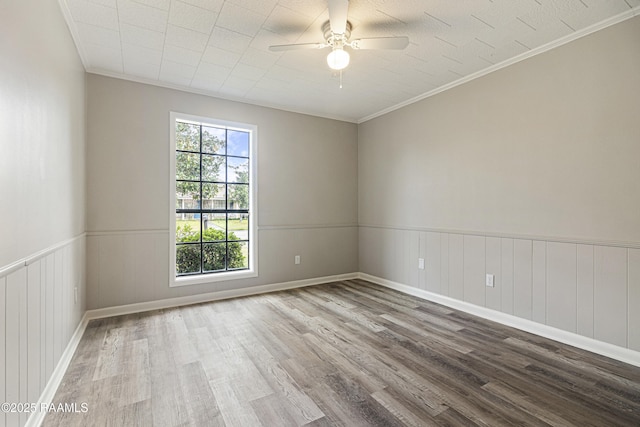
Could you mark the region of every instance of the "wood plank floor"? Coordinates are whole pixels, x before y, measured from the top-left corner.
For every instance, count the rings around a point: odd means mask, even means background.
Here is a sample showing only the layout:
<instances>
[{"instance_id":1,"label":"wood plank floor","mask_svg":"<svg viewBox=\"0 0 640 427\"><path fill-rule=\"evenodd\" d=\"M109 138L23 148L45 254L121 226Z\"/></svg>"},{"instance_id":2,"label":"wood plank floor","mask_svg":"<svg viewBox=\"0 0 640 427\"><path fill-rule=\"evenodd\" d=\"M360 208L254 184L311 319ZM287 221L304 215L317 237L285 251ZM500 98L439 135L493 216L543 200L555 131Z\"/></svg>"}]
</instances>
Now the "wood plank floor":
<instances>
[{"instance_id":1,"label":"wood plank floor","mask_svg":"<svg viewBox=\"0 0 640 427\"><path fill-rule=\"evenodd\" d=\"M45 426L314 426L510 426L514 425L555 426L640 426L640 369L362 281L353 280L288 291L91 321L58 391L54 403L87 403L88 413L48 413Z\"/></svg>"}]
</instances>

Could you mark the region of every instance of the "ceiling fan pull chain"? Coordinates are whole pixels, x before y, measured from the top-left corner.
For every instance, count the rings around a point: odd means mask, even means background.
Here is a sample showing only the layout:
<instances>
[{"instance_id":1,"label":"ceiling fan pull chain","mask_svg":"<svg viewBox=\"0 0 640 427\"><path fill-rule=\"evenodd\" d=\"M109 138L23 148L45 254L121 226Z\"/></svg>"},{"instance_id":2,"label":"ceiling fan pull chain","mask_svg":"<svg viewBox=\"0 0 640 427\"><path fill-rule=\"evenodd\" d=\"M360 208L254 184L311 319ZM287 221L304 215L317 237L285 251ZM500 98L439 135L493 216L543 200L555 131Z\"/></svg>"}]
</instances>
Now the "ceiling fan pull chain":
<instances>
[{"instance_id":1,"label":"ceiling fan pull chain","mask_svg":"<svg viewBox=\"0 0 640 427\"><path fill-rule=\"evenodd\" d=\"M343 86L342 83L342 70L339 71L340 75L340 83L339 87L341 90Z\"/></svg>"}]
</instances>

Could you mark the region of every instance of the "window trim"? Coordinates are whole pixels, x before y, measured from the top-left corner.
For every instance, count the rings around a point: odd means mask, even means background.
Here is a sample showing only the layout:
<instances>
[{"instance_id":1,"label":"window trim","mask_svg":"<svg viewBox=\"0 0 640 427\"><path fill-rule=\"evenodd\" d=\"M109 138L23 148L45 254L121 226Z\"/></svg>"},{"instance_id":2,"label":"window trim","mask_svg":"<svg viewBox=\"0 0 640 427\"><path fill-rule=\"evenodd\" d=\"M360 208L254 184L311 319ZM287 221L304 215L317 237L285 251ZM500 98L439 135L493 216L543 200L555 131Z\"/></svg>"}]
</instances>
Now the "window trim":
<instances>
[{"instance_id":1,"label":"window trim","mask_svg":"<svg viewBox=\"0 0 640 427\"><path fill-rule=\"evenodd\" d=\"M258 130L256 125L229 121L171 111L169 128L170 138L170 171L169 175L170 213L169 217L170 221L169 233L170 237L169 258L169 287L176 287L251 278L258 276L257 191L257 146ZM249 131L250 135L249 157L249 268L235 271L231 271L204 273L194 275L176 276L176 193L176 120L227 128L235 130Z\"/></svg>"}]
</instances>

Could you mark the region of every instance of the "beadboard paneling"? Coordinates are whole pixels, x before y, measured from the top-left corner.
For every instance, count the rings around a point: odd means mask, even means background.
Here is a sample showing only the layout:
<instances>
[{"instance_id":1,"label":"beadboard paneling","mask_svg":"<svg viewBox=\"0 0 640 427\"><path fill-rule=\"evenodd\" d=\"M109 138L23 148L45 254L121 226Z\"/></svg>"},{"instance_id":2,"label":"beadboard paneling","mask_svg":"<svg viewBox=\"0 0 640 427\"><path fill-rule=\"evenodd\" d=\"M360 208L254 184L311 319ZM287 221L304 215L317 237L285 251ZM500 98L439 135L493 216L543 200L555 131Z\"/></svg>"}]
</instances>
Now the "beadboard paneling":
<instances>
[{"instance_id":1,"label":"beadboard paneling","mask_svg":"<svg viewBox=\"0 0 640 427\"><path fill-rule=\"evenodd\" d=\"M594 328L593 324L594 320L594 247L591 245L578 244L577 247L576 268L577 282L577 298L576 302L577 318L577 333L581 335L593 338Z\"/></svg>"},{"instance_id":2,"label":"beadboard paneling","mask_svg":"<svg viewBox=\"0 0 640 427\"><path fill-rule=\"evenodd\" d=\"M425 259L426 279L426 290L438 293L442 293L442 282L441 278L442 272L441 233L426 232L428 233L424 233L426 238L426 254L424 254Z\"/></svg>"},{"instance_id":3,"label":"beadboard paneling","mask_svg":"<svg viewBox=\"0 0 640 427\"><path fill-rule=\"evenodd\" d=\"M504 312L508 314L513 314L514 296L514 243L513 239L507 238L501 238L501 280L500 278L502 296L501 309Z\"/></svg>"},{"instance_id":4,"label":"beadboard paneling","mask_svg":"<svg viewBox=\"0 0 640 427\"><path fill-rule=\"evenodd\" d=\"M54 343L54 288L55 266L55 258L54 254L50 254L45 260L41 261L46 263L45 297L46 305L45 311L46 315L45 346L45 383L49 379L55 366Z\"/></svg>"},{"instance_id":5,"label":"beadboard paneling","mask_svg":"<svg viewBox=\"0 0 640 427\"><path fill-rule=\"evenodd\" d=\"M449 271L449 296L456 299L464 300L464 247L463 240L464 236L459 234L450 234L449 237L448 253L449 257L449 263L448 267Z\"/></svg>"},{"instance_id":6,"label":"beadboard paneling","mask_svg":"<svg viewBox=\"0 0 640 427\"><path fill-rule=\"evenodd\" d=\"M5 401L9 403L16 403L20 402L20 322L20 310L21 306L20 295L20 287L26 285L26 273L24 268L7 275L6 282L5 327L6 328L5 347L5 384L6 390ZM19 413L7 413L7 426L19 425Z\"/></svg>"},{"instance_id":7,"label":"beadboard paneling","mask_svg":"<svg viewBox=\"0 0 640 427\"><path fill-rule=\"evenodd\" d=\"M35 255L18 262L18 266L0 278L0 305L4 315L0 317L0 363L5 369L0 370L0 401L11 403L37 403L53 372L79 323L85 311L85 272L85 239L83 235L60 245L40 255ZM19 413L0 414L0 426L23 426L27 421L29 413ZM74 297L74 290L78 287L78 301Z\"/></svg>"},{"instance_id":8,"label":"beadboard paneling","mask_svg":"<svg viewBox=\"0 0 640 427\"><path fill-rule=\"evenodd\" d=\"M542 241L533 241L532 266L532 320L544 324L546 323L546 312L545 308L546 298L546 242Z\"/></svg>"},{"instance_id":9,"label":"beadboard paneling","mask_svg":"<svg viewBox=\"0 0 640 427\"><path fill-rule=\"evenodd\" d=\"M494 287L485 287L486 296L485 301L485 307L500 311L501 310L502 296L502 285L501 287L502 277L501 272L502 268L501 239L494 237L487 237L485 242L486 250L485 274L494 274Z\"/></svg>"},{"instance_id":10,"label":"beadboard paneling","mask_svg":"<svg viewBox=\"0 0 640 427\"><path fill-rule=\"evenodd\" d=\"M600 340L623 347L627 345L628 316L627 309L628 301L627 284L628 252L627 248L595 246L594 279L594 338Z\"/></svg>"},{"instance_id":11,"label":"beadboard paneling","mask_svg":"<svg viewBox=\"0 0 640 427\"><path fill-rule=\"evenodd\" d=\"M364 244L372 247L375 253L373 257L361 258L359 256L359 265L365 264L367 268L380 274L384 271L382 263L383 250L383 234L371 229L373 230L366 230L362 236L363 240L359 241L359 245Z\"/></svg>"},{"instance_id":12,"label":"beadboard paneling","mask_svg":"<svg viewBox=\"0 0 640 427\"><path fill-rule=\"evenodd\" d=\"M27 324L27 314L28 310L27 297L27 286L25 286L27 279L26 269L24 268L20 270L24 273L24 280L20 282L19 291L19 355L20 359L19 368L19 401L23 402L27 401L28 375L28 364L24 362L26 358L28 362L28 348L27 343L28 339ZM25 425L28 414L25 411L19 414L20 425Z\"/></svg>"},{"instance_id":13,"label":"beadboard paneling","mask_svg":"<svg viewBox=\"0 0 640 427\"><path fill-rule=\"evenodd\" d=\"M0 369L0 384L6 384L6 315L4 316L0 316L0 366L5 367L4 369ZM6 307L6 277L0 277L0 307ZM0 387L0 402L7 402L6 395L6 387ZM5 426L6 424L6 415L4 412L0 412L0 425Z\"/></svg>"},{"instance_id":14,"label":"beadboard paneling","mask_svg":"<svg viewBox=\"0 0 640 427\"><path fill-rule=\"evenodd\" d=\"M546 271L547 275L547 295L546 304L547 324L571 332L577 332L577 245L568 243L563 243L549 242L547 245L547 254L548 263Z\"/></svg>"},{"instance_id":15,"label":"beadboard paneling","mask_svg":"<svg viewBox=\"0 0 640 427\"><path fill-rule=\"evenodd\" d=\"M427 232L419 232L419 257L424 259L425 264L425 268L419 271L419 284L418 286L420 289L427 290L428 282L427 274L430 270L429 263L429 255L427 247L428 244L427 239ZM437 270L441 272L441 267L439 264ZM437 252L440 253L440 248L438 248Z\"/></svg>"},{"instance_id":16,"label":"beadboard paneling","mask_svg":"<svg viewBox=\"0 0 640 427\"><path fill-rule=\"evenodd\" d=\"M633 350L640 351L640 310L636 309L640 306L640 249L629 249L629 276L628 281L629 295L628 304L629 328L628 332L629 336L628 341L628 347Z\"/></svg>"},{"instance_id":17,"label":"beadboard paneling","mask_svg":"<svg viewBox=\"0 0 640 427\"><path fill-rule=\"evenodd\" d=\"M533 251L532 246L532 240L514 239L514 309L513 314L532 321L532 255Z\"/></svg>"},{"instance_id":18,"label":"beadboard paneling","mask_svg":"<svg viewBox=\"0 0 640 427\"><path fill-rule=\"evenodd\" d=\"M406 272L406 278L405 283L406 283L413 287L419 287L419 278L417 264L417 260L419 256L419 232L413 231L405 230L403 234L403 251L401 261L402 259L402 270Z\"/></svg>"},{"instance_id":19,"label":"beadboard paneling","mask_svg":"<svg viewBox=\"0 0 640 427\"><path fill-rule=\"evenodd\" d=\"M463 255L464 287L464 301L477 305L485 306L485 273L486 269L485 252L485 238L481 236L477 236L465 235L463 239Z\"/></svg>"},{"instance_id":20,"label":"beadboard paneling","mask_svg":"<svg viewBox=\"0 0 640 427\"><path fill-rule=\"evenodd\" d=\"M640 350L640 271L640 249L589 244L478 235L369 226L360 226L360 272L366 274L495 310L562 330L634 350ZM411 247L419 248L419 257L425 257L425 282L407 283L402 281L418 271L417 257ZM495 274L494 288L486 287L485 274ZM387 249L371 242L392 242L392 249ZM400 266L414 271L397 271Z\"/></svg>"},{"instance_id":21,"label":"beadboard paneling","mask_svg":"<svg viewBox=\"0 0 640 427\"><path fill-rule=\"evenodd\" d=\"M298 228L265 228L258 231L259 258L258 263L259 277L169 288L169 231L134 231L89 233L87 239L87 287L89 295L88 309L98 309L220 291L344 274L356 272L358 268L358 228L354 226L340 226L304 227ZM395 275L404 272L403 281L409 278L408 266L402 263L405 257L396 254L395 247L417 259L417 236L414 249L409 244L415 233L390 233L373 235L368 243L376 247L376 254L383 263L378 271L393 270ZM412 283L417 286L417 270L413 274ZM294 264L295 255L302 257L299 265ZM376 261L369 261L370 268L376 269Z\"/></svg>"},{"instance_id":22,"label":"beadboard paneling","mask_svg":"<svg viewBox=\"0 0 640 427\"><path fill-rule=\"evenodd\" d=\"M442 233L437 233L440 234L441 246L441 283L440 285L441 289L441 293L448 296L450 291L449 290L449 282L450 278L449 271L449 235Z\"/></svg>"},{"instance_id":23,"label":"beadboard paneling","mask_svg":"<svg viewBox=\"0 0 640 427\"><path fill-rule=\"evenodd\" d=\"M27 357L27 365L29 369L27 391L27 401L36 403L42 390L40 381L41 377L40 373L41 367L41 363L40 359L41 355L40 349L41 345L41 328L42 326L41 317L44 313L41 307L41 289L42 279L41 274L42 268L41 263L35 263L27 266L27 346L28 350Z\"/></svg>"}]
</instances>

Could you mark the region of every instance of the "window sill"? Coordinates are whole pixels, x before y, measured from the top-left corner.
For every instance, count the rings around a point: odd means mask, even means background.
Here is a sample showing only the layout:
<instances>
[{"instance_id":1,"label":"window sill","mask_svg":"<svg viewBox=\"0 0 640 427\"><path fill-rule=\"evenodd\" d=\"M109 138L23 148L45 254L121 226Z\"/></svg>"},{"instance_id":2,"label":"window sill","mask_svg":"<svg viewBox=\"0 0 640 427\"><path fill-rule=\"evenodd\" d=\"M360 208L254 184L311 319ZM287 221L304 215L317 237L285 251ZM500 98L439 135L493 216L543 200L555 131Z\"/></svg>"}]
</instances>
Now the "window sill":
<instances>
[{"instance_id":1,"label":"window sill","mask_svg":"<svg viewBox=\"0 0 640 427\"><path fill-rule=\"evenodd\" d=\"M204 274L193 276L172 277L169 284L170 287L177 287L194 285L236 280L258 277L257 271L249 269L251 270L231 271L232 272Z\"/></svg>"}]
</instances>

